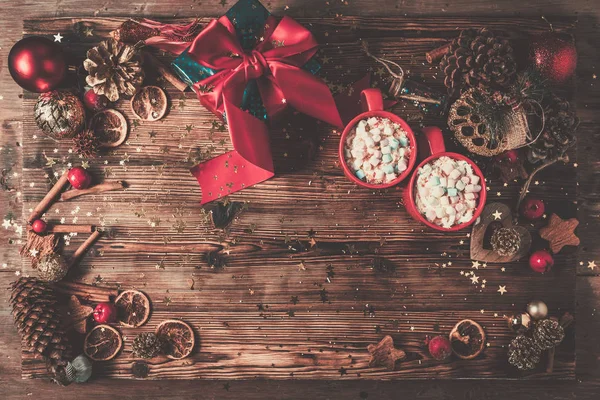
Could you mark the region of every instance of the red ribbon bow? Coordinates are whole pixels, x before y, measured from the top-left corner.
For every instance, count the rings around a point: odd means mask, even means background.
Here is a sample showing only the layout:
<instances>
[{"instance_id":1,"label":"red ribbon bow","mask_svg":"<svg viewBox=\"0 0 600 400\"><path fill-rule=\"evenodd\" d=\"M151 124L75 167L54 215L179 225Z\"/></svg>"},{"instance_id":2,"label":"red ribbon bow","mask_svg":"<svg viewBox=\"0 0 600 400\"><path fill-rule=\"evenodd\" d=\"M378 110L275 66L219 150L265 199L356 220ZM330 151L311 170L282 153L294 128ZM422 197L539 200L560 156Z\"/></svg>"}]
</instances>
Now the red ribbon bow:
<instances>
[{"instance_id":1,"label":"red ribbon bow","mask_svg":"<svg viewBox=\"0 0 600 400\"><path fill-rule=\"evenodd\" d=\"M202 188L201 205L268 179L275 175L266 124L240 108L244 91L249 80L256 79L259 91L268 115L272 116L285 108L288 104L303 113L339 127L342 123L333 98L326 84L318 78L301 68L316 53L318 44L310 32L291 18L285 16L277 25L274 17L268 18L264 33L255 49L245 53L237 39L234 25L224 16L209 23L196 38L189 49L189 55L199 63L218 72L194 85L199 101L213 113L226 117L234 150L197 165L190 170Z\"/></svg>"}]
</instances>

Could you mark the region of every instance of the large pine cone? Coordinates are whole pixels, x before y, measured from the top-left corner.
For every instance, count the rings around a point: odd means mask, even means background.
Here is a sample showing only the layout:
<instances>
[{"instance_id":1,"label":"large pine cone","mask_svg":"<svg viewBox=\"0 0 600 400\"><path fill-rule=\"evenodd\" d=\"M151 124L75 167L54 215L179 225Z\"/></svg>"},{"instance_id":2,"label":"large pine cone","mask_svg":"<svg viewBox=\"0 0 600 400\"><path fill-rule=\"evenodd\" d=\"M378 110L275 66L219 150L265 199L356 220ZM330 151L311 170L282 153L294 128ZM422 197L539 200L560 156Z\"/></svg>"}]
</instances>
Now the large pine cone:
<instances>
[{"instance_id":1,"label":"large pine cone","mask_svg":"<svg viewBox=\"0 0 600 400\"><path fill-rule=\"evenodd\" d=\"M533 339L522 335L520 335L513 339L509 345L508 358L509 363L521 370L530 370L535 368L540 361L541 351Z\"/></svg>"},{"instance_id":2,"label":"large pine cone","mask_svg":"<svg viewBox=\"0 0 600 400\"><path fill-rule=\"evenodd\" d=\"M564 338L565 334L563 327L558 323L560 322L550 319L547 319L536 322L533 333L533 338L538 346L543 350L546 350L552 348L561 343Z\"/></svg>"},{"instance_id":3,"label":"large pine cone","mask_svg":"<svg viewBox=\"0 0 600 400\"><path fill-rule=\"evenodd\" d=\"M72 137L81 131L85 124L85 110L83 104L77 96L69 91L65 90L56 90L40 94L34 108L34 114L35 120L39 128L46 134L52 137L60 139L61 138Z\"/></svg>"},{"instance_id":4,"label":"large pine cone","mask_svg":"<svg viewBox=\"0 0 600 400\"><path fill-rule=\"evenodd\" d=\"M541 135L529 148L527 156L529 162L534 163L548 159L552 159L564 156L567 150L575 144L575 138L574 133L579 123L576 113L572 110L568 101L552 94L543 101L545 121L544 129Z\"/></svg>"},{"instance_id":5,"label":"large pine cone","mask_svg":"<svg viewBox=\"0 0 600 400\"><path fill-rule=\"evenodd\" d=\"M510 84L516 73L516 62L513 54L513 50L508 40L498 38L489 29L483 28L478 30L474 29L463 30L451 43L448 51L441 61L440 66L446 76L444 82L450 94L458 94L463 88L481 86L496 89L506 87Z\"/></svg>"},{"instance_id":6,"label":"large pine cone","mask_svg":"<svg viewBox=\"0 0 600 400\"><path fill-rule=\"evenodd\" d=\"M12 314L17 328L24 342L31 351L44 357L47 362L48 369L53 375L55 380L61 384L68 384L66 377L66 368L71 356L71 349L65 332L62 328L61 319L57 306L58 302L54 290L47 283L32 277L22 277L12 284L10 302L12 306Z\"/></svg>"},{"instance_id":7,"label":"large pine cone","mask_svg":"<svg viewBox=\"0 0 600 400\"><path fill-rule=\"evenodd\" d=\"M138 47L122 43L112 38L109 38L87 52L87 58L83 63L85 69L89 74L86 78L87 84L91 86L97 94L106 96L112 102L117 101L121 95L132 96L142 84L144 77L144 72L142 68L142 62L143 58Z\"/></svg>"}]
</instances>

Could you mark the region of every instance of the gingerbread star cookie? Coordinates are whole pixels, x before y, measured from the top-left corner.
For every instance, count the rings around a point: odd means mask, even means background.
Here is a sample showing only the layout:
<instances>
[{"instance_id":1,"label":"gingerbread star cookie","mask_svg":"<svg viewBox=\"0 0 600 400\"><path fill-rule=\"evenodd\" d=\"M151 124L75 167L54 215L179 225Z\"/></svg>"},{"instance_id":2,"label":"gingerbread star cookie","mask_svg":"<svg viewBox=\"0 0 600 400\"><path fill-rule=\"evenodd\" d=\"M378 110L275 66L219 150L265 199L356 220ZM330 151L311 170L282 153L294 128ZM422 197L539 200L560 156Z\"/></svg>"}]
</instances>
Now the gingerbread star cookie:
<instances>
[{"instance_id":1,"label":"gingerbread star cookie","mask_svg":"<svg viewBox=\"0 0 600 400\"><path fill-rule=\"evenodd\" d=\"M368 350L371 355L369 362L369 366L373 367L376 366L383 366L390 370L394 370L396 361L406 359L406 353L402 350L394 348L393 338L388 335L383 338L377 345L371 344L367 347Z\"/></svg>"},{"instance_id":2,"label":"gingerbread star cookie","mask_svg":"<svg viewBox=\"0 0 600 400\"><path fill-rule=\"evenodd\" d=\"M548 225L540 229L539 233L541 237L550 243L550 247L553 253L559 253L563 247L567 245L578 246L580 243L580 239L575 235L574 231L580 222L575 218L564 220L555 214L551 214Z\"/></svg>"}]
</instances>

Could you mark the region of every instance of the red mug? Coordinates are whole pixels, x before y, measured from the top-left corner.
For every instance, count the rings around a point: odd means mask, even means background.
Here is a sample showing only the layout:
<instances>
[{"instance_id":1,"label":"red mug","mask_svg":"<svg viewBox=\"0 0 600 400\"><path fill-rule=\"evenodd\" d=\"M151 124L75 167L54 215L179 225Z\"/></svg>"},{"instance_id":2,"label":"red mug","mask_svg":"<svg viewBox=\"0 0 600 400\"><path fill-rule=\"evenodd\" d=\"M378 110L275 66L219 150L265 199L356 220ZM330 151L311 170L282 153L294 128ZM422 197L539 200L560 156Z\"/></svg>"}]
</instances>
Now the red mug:
<instances>
[{"instance_id":1,"label":"red mug","mask_svg":"<svg viewBox=\"0 0 600 400\"><path fill-rule=\"evenodd\" d=\"M446 152L442 132L438 127L427 127L422 130L422 137L428 146L424 146L421 142L421 149L428 148L430 155L423 160L415 169L415 171L403 193L403 198L406 209L413 218L434 229L440 231L457 231L473 224L481 214L485 206L487 194L485 179L481 171L473 161L466 157L460 154L451 152ZM467 162L472 167L473 171L480 179L481 188L478 205L470 221L447 228L440 226L428 221L418 210L414 199L415 186L418 176L418 170L426 164L443 156L446 156L456 160L462 160Z\"/></svg>"},{"instance_id":2,"label":"red mug","mask_svg":"<svg viewBox=\"0 0 600 400\"><path fill-rule=\"evenodd\" d=\"M380 89L370 88L361 91L361 103L363 112L350 121L345 128L341 136L339 147L339 160L346 177L358 185L364 187L372 189L379 189L388 188L396 185L405 179L411 172L416 162L417 156L417 146L415 136L409 125L400 117L392 113L382 110L385 109ZM397 178L390 182L379 184L372 184L364 181L355 176L346 162L346 158L344 152L346 138L352 129L357 125L359 121L371 117L376 117L387 118L400 125L407 135L409 140L410 154L406 170L401 173Z\"/></svg>"}]
</instances>

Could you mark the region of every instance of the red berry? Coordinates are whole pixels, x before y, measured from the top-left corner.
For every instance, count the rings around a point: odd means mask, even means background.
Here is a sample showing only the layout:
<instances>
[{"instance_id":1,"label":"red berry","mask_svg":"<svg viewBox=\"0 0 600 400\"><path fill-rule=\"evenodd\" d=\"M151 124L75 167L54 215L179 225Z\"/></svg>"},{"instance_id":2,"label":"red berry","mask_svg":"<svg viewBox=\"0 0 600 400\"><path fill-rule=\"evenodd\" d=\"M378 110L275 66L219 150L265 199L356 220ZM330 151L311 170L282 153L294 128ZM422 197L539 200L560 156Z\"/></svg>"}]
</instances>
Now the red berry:
<instances>
[{"instance_id":1,"label":"red berry","mask_svg":"<svg viewBox=\"0 0 600 400\"><path fill-rule=\"evenodd\" d=\"M89 187L92 181L91 175L84 168L80 167L74 167L69 170L68 175L68 179L71 185L76 189L84 189Z\"/></svg>"},{"instance_id":2,"label":"red berry","mask_svg":"<svg viewBox=\"0 0 600 400\"><path fill-rule=\"evenodd\" d=\"M98 304L95 308L93 313L93 317L95 321L101 324L108 323L116 321L117 313L117 309L112 303L104 302Z\"/></svg>"},{"instance_id":3,"label":"red berry","mask_svg":"<svg viewBox=\"0 0 600 400\"><path fill-rule=\"evenodd\" d=\"M32 230L35 232L39 234L45 233L47 229L47 225L46 222L40 219L36 219L32 224Z\"/></svg>"},{"instance_id":4,"label":"red berry","mask_svg":"<svg viewBox=\"0 0 600 400\"><path fill-rule=\"evenodd\" d=\"M518 157L518 152L515 150L509 150L497 156L498 161L506 162L510 164L514 164L517 163L519 156Z\"/></svg>"},{"instance_id":5,"label":"red berry","mask_svg":"<svg viewBox=\"0 0 600 400\"><path fill-rule=\"evenodd\" d=\"M83 101L85 105L90 111L97 112L106 109L109 103L108 98L103 95L96 94L93 89L88 89L85 93L83 97Z\"/></svg>"},{"instance_id":6,"label":"red berry","mask_svg":"<svg viewBox=\"0 0 600 400\"><path fill-rule=\"evenodd\" d=\"M522 203L520 207L520 213L526 218L530 220L534 220L538 219L542 217L545 211L545 207L544 202L540 199L533 198L527 197Z\"/></svg>"},{"instance_id":7,"label":"red berry","mask_svg":"<svg viewBox=\"0 0 600 400\"><path fill-rule=\"evenodd\" d=\"M445 360L451 355L452 351L451 344L448 338L440 335L433 338L429 341L428 348L431 355L434 359L439 360Z\"/></svg>"},{"instance_id":8,"label":"red berry","mask_svg":"<svg viewBox=\"0 0 600 400\"><path fill-rule=\"evenodd\" d=\"M550 271L550 270L554 264L554 260L552 256L548 251L544 250L539 250L533 253L532 253L529 260L529 264L532 270L539 273L544 273Z\"/></svg>"}]
</instances>

